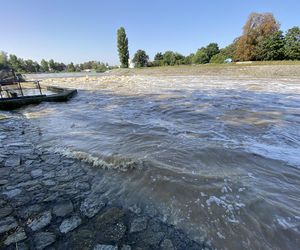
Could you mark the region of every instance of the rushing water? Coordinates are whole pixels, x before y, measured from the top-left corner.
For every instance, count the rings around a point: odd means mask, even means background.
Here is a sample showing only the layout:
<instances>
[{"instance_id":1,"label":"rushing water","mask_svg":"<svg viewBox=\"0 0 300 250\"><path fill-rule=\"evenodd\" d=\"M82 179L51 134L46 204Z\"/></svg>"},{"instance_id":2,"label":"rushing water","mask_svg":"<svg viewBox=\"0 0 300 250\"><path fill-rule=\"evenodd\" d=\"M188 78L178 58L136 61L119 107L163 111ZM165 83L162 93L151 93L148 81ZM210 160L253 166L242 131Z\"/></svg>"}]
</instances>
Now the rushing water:
<instances>
[{"instance_id":1,"label":"rushing water","mask_svg":"<svg viewBox=\"0 0 300 250\"><path fill-rule=\"evenodd\" d=\"M185 230L196 240L209 239L217 249L296 249L300 244L300 80L282 80L185 76L185 77L166 76L162 77L138 76L118 77L100 76L96 77L57 79L47 81L79 89L78 95L67 103L48 103L24 108L20 112L40 127L42 134L42 145L66 155L82 160L99 169L99 175L96 170L93 189L104 191L109 198L122 200L127 207L136 204L141 208L151 206L156 207L166 220Z\"/></svg>"}]
</instances>

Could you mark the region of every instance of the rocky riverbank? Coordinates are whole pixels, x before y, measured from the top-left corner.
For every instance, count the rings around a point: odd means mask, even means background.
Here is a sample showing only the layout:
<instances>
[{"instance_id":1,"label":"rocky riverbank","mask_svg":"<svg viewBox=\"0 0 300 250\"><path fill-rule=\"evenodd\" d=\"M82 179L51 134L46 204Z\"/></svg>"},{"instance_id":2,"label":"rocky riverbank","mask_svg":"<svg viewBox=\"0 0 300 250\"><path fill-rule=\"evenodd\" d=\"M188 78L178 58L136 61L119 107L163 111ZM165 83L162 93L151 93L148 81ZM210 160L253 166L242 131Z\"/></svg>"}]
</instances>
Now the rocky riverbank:
<instances>
[{"instance_id":1,"label":"rocky riverbank","mask_svg":"<svg viewBox=\"0 0 300 250\"><path fill-rule=\"evenodd\" d=\"M143 211L137 207L130 209L110 203L109 199L101 197L101 195L92 191L91 185L93 178L93 170L86 164L73 159L67 158L57 153L49 152L38 145L39 139L42 135L38 128L31 125L26 119L14 117L0 120L0 249L93 249L98 250L103 249L107 250L122 249L209 249L208 245L204 243L200 244L190 239L181 231L170 225L163 223L155 210Z\"/></svg>"}]
</instances>

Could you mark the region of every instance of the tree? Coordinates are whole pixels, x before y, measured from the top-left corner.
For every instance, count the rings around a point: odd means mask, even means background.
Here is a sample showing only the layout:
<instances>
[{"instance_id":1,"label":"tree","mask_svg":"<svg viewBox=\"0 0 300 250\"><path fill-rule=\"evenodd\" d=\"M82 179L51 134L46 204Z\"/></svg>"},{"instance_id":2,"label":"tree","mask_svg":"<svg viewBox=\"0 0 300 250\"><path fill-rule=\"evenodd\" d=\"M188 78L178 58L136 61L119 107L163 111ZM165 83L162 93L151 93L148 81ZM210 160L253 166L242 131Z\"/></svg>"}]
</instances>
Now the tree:
<instances>
[{"instance_id":1,"label":"tree","mask_svg":"<svg viewBox=\"0 0 300 250\"><path fill-rule=\"evenodd\" d=\"M225 59L227 59L227 57L221 53L217 53L219 54L216 54L213 56L212 57L210 60L210 63L220 64L224 63Z\"/></svg>"},{"instance_id":2,"label":"tree","mask_svg":"<svg viewBox=\"0 0 300 250\"><path fill-rule=\"evenodd\" d=\"M243 29L243 35L237 40L236 58L243 61L252 60L257 60L259 52L258 51L258 44L266 37L279 30L279 25L272 13L251 13Z\"/></svg>"},{"instance_id":3,"label":"tree","mask_svg":"<svg viewBox=\"0 0 300 250\"><path fill-rule=\"evenodd\" d=\"M163 65L168 65L172 66L175 65L176 61L176 56L174 52L172 51L166 51L163 55Z\"/></svg>"},{"instance_id":4,"label":"tree","mask_svg":"<svg viewBox=\"0 0 300 250\"><path fill-rule=\"evenodd\" d=\"M186 56L184 60L184 64L188 64L186 65L191 64L193 63L193 59L195 55L194 53L189 54L191 55Z\"/></svg>"},{"instance_id":5,"label":"tree","mask_svg":"<svg viewBox=\"0 0 300 250\"><path fill-rule=\"evenodd\" d=\"M209 62L209 58L207 54L206 49L203 47L199 49L198 50L194 56L193 61L193 63L198 64L204 64Z\"/></svg>"},{"instance_id":6,"label":"tree","mask_svg":"<svg viewBox=\"0 0 300 250\"><path fill-rule=\"evenodd\" d=\"M33 60L28 59L30 60L25 60L24 63L24 72L29 73L33 73L37 72L36 64L33 62Z\"/></svg>"},{"instance_id":7,"label":"tree","mask_svg":"<svg viewBox=\"0 0 300 250\"><path fill-rule=\"evenodd\" d=\"M219 53L220 52L219 47L217 43L209 43L211 44L207 45L206 49L206 53L209 59L209 61L212 57L213 56Z\"/></svg>"},{"instance_id":8,"label":"tree","mask_svg":"<svg viewBox=\"0 0 300 250\"><path fill-rule=\"evenodd\" d=\"M158 52L154 57L153 66L162 66L163 64L163 54L160 52Z\"/></svg>"},{"instance_id":9,"label":"tree","mask_svg":"<svg viewBox=\"0 0 300 250\"><path fill-rule=\"evenodd\" d=\"M23 71L22 70L22 66L20 61L16 55L11 54L10 56L9 54L9 58L8 62L11 68L12 68L17 72Z\"/></svg>"},{"instance_id":10,"label":"tree","mask_svg":"<svg viewBox=\"0 0 300 250\"><path fill-rule=\"evenodd\" d=\"M0 70L4 69L8 69L10 68L9 65L7 55L7 53L3 51L0 51Z\"/></svg>"},{"instance_id":11,"label":"tree","mask_svg":"<svg viewBox=\"0 0 300 250\"><path fill-rule=\"evenodd\" d=\"M49 71L55 71L56 65L53 59L50 59L48 63Z\"/></svg>"},{"instance_id":12,"label":"tree","mask_svg":"<svg viewBox=\"0 0 300 250\"><path fill-rule=\"evenodd\" d=\"M175 59L175 63L176 65L180 65L185 63L185 56L184 56L181 54L177 52L174 53Z\"/></svg>"},{"instance_id":13,"label":"tree","mask_svg":"<svg viewBox=\"0 0 300 250\"><path fill-rule=\"evenodd\" d=\"M42 58L40 65L41 63L41 70L44 72L49 72L49 66L47 61L43 59Z\"/></svg>"},{"instance_id":14,"label":"tree","mask_svg":"<svg viewBox=\"0 0 300 250\"><path fill-rule=\"evenodd\" d=\"M262 60L283 60L284 58L284 45L285 43L283 33L282 31L278 31L264 38L258 45L258 52L257 59Z\"/></svg>"},{"instance_id":15,"label":"tree","mask_svg":"<svg viewBox=\"0 0 300 250\"><path fill-rule=\"evenodd\" d=\"M128 68L129 53L128 46L128 41L125 30L122 26L121 28L118 29L117 34L117 44L118 50L121 66L123 68Z\"/></svg>"},{"instance_id":16,"label":"tree","mask_svg":"<svg viewBox=\"0 0 300 250\"><path fill-rule=\"evenodd\" d=\"M144 50L138 50L135 54L133 58L133 62L134 62L136 67L143 67L147 66L149 59L149 57Z\"/></svg>"},{"instance_id":17,"label":"tree","mask_svg":"<svg viewBox=\"0 0 300 250\"><path fill-rule=\"evenodd\" d=\"M70 72L75 72L76 70L75 66L74 65L72 61L71 63L67 65L67 71Z\"/></svg>"},{"instance_id":18,"label":"tree","mask_svg":"<svg viewBox=\"0 0 300 250\"><path fill-rule=\"evenodd\" d=\"M299 27L295 26L287 31L285 38L285 44L284 51L286 59L295 60L300 60L300 31Z\"/></svg>"},{"instance_id":19,"label":"tree","mask_svg":"<svg viewBox=\"0 0 300 250\"><path fill-rule=\"evenodd\" d=\"M159 52L155 55L154 60L154 61L158 61L163 60L163 56L161 52Z\"/></svg>"},{"instance_id":20,"label":"tree","mask_svg":"<svg viewBox=\"0 0 300 250\"><path fill-rule=\"evenodd\" d=\"M238 38L236 39L230 44L224 48L220 49L220 53L226 57L227 58L229 58L234 59L235 57L237 45Z\"/></svg>"}]
</instances>

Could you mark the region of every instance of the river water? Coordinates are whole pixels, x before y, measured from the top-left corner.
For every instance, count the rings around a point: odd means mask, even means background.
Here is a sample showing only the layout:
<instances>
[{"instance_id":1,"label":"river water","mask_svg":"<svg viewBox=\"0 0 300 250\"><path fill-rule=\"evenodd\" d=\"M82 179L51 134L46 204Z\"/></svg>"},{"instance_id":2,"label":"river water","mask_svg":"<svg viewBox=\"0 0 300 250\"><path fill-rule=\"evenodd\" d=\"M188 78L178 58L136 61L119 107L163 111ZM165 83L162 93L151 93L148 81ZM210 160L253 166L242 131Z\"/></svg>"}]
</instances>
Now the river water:
<instances>
[{"instance_id":1,"label":"river water","mask_svg":"<svg viewBox=\"0 0 300 250\"><path fill-rule=\"evenodd\" d=\"M45 80L46 84L65 86L79 89L78 95L67 103L44 103L40 105L27 107L17 111L40 128L42 136L41 145L49 149L86 162L99 171L94 180L93 189L99 190L111 199L119 199L125 206L145 209L153 206L165 221L174 224L185 231L195 240L209 240L217 249L297 249L300 244L300 79L252 79L240 77L200 76L101 76L58 78Z\"/></svg>"}]
</instances>

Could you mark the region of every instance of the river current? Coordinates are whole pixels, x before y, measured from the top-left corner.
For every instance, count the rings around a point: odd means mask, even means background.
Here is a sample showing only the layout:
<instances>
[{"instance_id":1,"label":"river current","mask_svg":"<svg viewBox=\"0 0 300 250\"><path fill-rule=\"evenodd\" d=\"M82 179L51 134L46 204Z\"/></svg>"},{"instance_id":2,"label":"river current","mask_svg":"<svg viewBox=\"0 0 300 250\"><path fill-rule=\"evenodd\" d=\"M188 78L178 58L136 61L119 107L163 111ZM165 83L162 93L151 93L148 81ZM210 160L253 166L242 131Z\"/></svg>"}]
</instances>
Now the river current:
<instances>
[{"instance_id":1,"label":"river current","mask_svg":"<svg viewBox=\"0 0 300 250\"><path fill-rule=\"evenodd\" d=\"M209 240L216 249L296 249L300 244L300 79L278 79L208 76L93 76L45 79L44 83L79 89L78 95L67 103L47 103L23 108L17 112L33 122L40 130L42 135L40 144L48 149L86 162L99 171L94 180L93 189L99 190L112 200L117 198L126 206L138 209L155 208L165 221L174 224L185 231L195 240Z\"/></svg>"}]
</instances>

